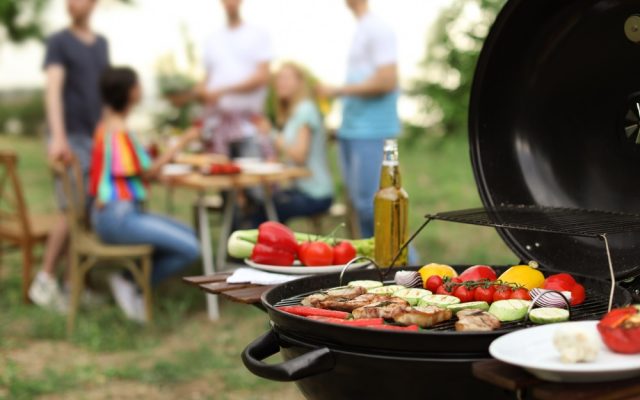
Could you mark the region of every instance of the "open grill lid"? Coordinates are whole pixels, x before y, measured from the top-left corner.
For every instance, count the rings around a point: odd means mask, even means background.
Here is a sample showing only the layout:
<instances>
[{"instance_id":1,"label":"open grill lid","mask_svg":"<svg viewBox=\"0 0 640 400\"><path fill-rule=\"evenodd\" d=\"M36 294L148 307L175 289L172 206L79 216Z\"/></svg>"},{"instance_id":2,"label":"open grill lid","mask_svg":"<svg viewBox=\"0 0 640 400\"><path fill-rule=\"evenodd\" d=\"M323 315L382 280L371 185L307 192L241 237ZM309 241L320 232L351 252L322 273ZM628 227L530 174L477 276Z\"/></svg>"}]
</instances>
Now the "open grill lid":
<instances>
[{"instance_id":1,"label":"open grill lid","mask_svg":"<svg viewBox=\"0 0 640 400\"><path fill-rule=\"evenodd\" d=\"M640 2L636 0L510 0L500 13L484 45L475 75L470 104L469 133L472 163L482 201L488 209L510 204L591 209L640 214ZM602 240L540 232L497 229L508 246L524 261L535 260L548 268L608 278L607 258ZM619 279L640 274L640 232L611 235L609 239L615 272Z\"/></svg>"}]
</instances>

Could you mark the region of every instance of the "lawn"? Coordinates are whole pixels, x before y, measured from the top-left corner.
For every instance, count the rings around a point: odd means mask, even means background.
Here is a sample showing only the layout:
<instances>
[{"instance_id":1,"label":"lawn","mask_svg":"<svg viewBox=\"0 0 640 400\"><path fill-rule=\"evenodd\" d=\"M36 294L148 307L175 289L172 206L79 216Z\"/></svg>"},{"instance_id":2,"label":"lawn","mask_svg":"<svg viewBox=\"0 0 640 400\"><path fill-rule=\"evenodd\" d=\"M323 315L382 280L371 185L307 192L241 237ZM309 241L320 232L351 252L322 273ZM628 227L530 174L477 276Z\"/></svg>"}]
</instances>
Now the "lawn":
<instances>
[{"instance_id":1,"label":"lawn","mask_svg":"<svg viewBox=\"0 0 640 400\"><path fill-rule=\"evenodd\" d=\"M137 398L172 399L272 399L285 400L302 398L293 384L274 383L257 378L243 368L239 355L245 345L269 328L264 313L252 307L223 302L220 322L212 323L206 319L204 299L201 293L175 280L157 289L154 300L156 322L153 327L145 328L126 321L112 302L80 314L76 330L72 337L65 337L65 318L20 302L20 263L17 253L4 256L0 277L0 399L132 399ZM425 138L416 144L402 144L400 156L405 186L410 195L412 229L416 229L425 213L480 205L472 174L465 137ZM435 222L415 242L423 262L466 263L508 263L516 260L492 229ZM43 212L54 210L50 177L47 171L43 140L0 136L0 149L12 149L20 155L20 177L24 184L28 203L32 211ZM188 222L193 193L176 193L176 216ZM155 189L151 208L162 212L165 208L165 192ZM104 271L99 271L91 279L103 290ZM192 275L201 272L194 268Z\"/></svg>"}]
</instances>

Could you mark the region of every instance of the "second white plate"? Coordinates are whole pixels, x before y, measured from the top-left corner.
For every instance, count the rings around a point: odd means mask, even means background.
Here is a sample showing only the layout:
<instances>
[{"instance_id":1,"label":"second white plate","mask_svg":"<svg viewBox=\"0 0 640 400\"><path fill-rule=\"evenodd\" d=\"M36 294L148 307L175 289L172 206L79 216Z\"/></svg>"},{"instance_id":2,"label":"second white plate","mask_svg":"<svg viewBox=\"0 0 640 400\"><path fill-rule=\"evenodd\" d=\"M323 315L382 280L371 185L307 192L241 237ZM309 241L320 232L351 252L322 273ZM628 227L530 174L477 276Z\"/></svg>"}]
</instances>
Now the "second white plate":
<instances>
[{"instance_id":1,"label":"second white plate","mask_svg":"<svg viewBox=\"0 0 640 400\"><path fill-rule=\"evenodd\" d=\"M260 270L277 273L297 275L313 275L331 273L340 272L344 267L344 265L323 266L311 267L301 265L298 260L293 266L275 266L256 263L249 259L245 259L245 263L249 266ZM367 260L362 262L354 263L349 269L349 271L362 268L370 264Z\"/></svg>"},{"instance_id":2,"label":"second white plate","mask_svg":"<svg viewBox=\"0 0 640 400\"><path fill-rule=\"evenodd\" d=\"M554 347L553 338L556 330L565 325L569 324L593 332L599 338L596 326L599 321L577 321L557 324L552 324L520 330L500 337L492 342L489 349L492 356L501 361L524 368L540 379L558 382L599 382L619 380L633 377L640 376L640 355L625 355L612 352L601 342L598 356L594 362L570 364L562 363L558 352Z\"/></svg>"}]
</instances>

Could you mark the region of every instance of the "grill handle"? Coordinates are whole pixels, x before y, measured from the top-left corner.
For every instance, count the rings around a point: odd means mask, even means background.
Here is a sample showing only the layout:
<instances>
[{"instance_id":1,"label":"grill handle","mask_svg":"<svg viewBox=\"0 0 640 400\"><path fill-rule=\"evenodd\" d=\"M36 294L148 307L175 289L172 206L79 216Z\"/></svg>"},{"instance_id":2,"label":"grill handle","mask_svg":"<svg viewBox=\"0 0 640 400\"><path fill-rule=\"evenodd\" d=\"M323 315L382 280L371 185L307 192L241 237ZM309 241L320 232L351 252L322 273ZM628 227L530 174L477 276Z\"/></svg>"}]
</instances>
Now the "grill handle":
<instances>
[{"instance_id":1,"label":"grill handle","mask_svg":"<svg viewBox=\"0 0 640 400\"><path fill-rule=\"evenodd\" d=\"M279 364L267 364L263 360L273 355L277 354L280 350L280 342L276 333L272 329L255 340L245 348L242 354L242 359L245 366L251 372L259 377L275 381L287 382L296 381L308 377L320 374L332 370L335 364L335 361L330 349L326 347L318 348L302 355Z\"/></svg>"}]
</instances>

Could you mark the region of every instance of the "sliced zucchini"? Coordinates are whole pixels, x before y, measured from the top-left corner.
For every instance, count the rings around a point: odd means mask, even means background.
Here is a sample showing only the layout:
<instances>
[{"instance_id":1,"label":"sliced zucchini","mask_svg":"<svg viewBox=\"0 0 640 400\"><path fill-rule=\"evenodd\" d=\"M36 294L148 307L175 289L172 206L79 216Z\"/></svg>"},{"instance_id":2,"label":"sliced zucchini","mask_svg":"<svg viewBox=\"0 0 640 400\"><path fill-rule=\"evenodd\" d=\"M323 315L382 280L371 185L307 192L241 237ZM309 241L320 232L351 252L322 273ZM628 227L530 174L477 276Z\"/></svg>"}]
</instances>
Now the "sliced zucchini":
<instances>
[{"instance_id":1,"label":"sliced zucchini","mask_svg":"<svg viewBox=\"0 0 640 400\"><path fill-rule=\"evenodd\" d=\"M451 305L460 303L460 301L457 297L446 295L437 295L439 294L434 295L428 295L421 298L418 304L420 306L426 306L433 305L441 307L446 308Z\"/></svg>"},{"instance_id":2,"label":"sliced zucchini","mask_svg":"<svg viewBox=\"0 0 640 400\"><path fill-rule=\"evenodd\" d=\"M406 289L399 290L394 293L394 297L398 297L406 300L409 304L413 306L417 305L420 300L424 297L433 294L429 291L424 289L411 288L413 289L408 289L404 288Z\"/></svg>"},{"instance_id":3,"label":"sliced zucchini","mask_svg":"<svg viewBox=\"0 0 640 400\"><path fill-rule=\"evenodd\" d=\"M399 285L387 285L389 286L376 287L368 290L367 292L370 293L382 295L395 295L396 292L406 289L406 287Z\"/></svg>"},{"instance_id":4,"label":"sliced zucchini","mask_svg":"<svg viewBox=\"0 0 640 400\"><path fill-rule=\"evenodd\" d=\"M524 318L530 305L530 301L514 299L508 300L500 300L493 303L490 307L488 312L492 314L502 322L516 321Z\"/></svg>"},{"instance_id":5,"label":"sliced zucchini","mask_svg":"<svg viewBox=\"0 0 640 400\"><path fill-rule=\"evenodd\" d=\"M568 310L554 307L544 307L533 309L529 314L529 319L533 322L537 324L546 324L562 322L569 320L570 314Z\"/></svg>"},{"instance_id":6,"label":"sliced zucchini","mask_svg":"<svg viewBox=\"0 0 640 400\"><path fill-rule=\"evenodd\" d=\"M348 283L349 288L350 287L362 287L368 290L369 289L377 288L383 286L383 283L378 281L368 280L358 280L356 281L352 281Z\"/></svg>"},{"instance_id":7,"label":"sliced zucchini","mask_svg":"<svg viewBox=\"0 0 640 400\"><path fill-rule=\"evenodd\" d=\"M489 309L489 304L484 301L473 301L475 302L470 302L454 304L448 306L447 308L451 310L455 314L461 310L470 309L476 309L486 311Z\"/></svg>"}]
</instances>

